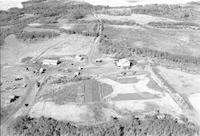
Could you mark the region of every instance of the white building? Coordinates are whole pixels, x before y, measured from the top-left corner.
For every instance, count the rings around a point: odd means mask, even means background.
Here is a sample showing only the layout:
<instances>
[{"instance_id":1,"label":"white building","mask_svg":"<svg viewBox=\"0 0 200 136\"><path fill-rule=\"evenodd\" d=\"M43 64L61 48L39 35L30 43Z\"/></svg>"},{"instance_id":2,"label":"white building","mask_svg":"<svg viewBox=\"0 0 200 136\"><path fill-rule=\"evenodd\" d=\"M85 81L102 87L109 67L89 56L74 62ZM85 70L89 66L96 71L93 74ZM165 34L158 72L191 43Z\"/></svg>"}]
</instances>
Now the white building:
<instances>
[{"instance_id":1,"label":"white building","mask_svg":"<svg viewBox=\"0 0 200 136\"><path fill-rule=\"evenodd\" d=\"M131 67L131 64L129 60L125 58L124 59L120 59L117 63L116 61L116 64L118 67L126 69Z\"/></svg>"},{"instance_id":2,"label":"white building","mask_svg":"<svg viewBox=\"0 0 200 136\"><path fill-rule=\"evenodd\" d=\"M57 60L48 59L44 59L43 61L43 65L58 65L59 63L59 61Z\"/></svg>"}]
</instances>

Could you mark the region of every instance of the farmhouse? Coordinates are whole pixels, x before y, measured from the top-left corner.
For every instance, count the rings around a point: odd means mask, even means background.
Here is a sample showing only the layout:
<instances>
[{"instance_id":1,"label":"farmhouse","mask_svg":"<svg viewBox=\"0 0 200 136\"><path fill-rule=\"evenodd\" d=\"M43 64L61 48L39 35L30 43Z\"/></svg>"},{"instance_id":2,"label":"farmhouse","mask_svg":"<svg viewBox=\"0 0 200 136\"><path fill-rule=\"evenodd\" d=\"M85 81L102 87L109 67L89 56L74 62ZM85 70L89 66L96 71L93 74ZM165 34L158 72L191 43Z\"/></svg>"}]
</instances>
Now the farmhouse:
<instances>
[{"instance_id":1,"label":"farmhouse","mask_svg":"<svg viewBox=\"0 0 200 136\"><path fill-rule=\"evenodd\" d=\"M43 65L58 65L59 63L59 61L57 60L48 59L44 59L43 61Z\"/></svg>"},{"instance_id":2,"label":"farmhouse","mask_svg":"<svg viewBox=\"0 0 200 136\"><path fill-rule=\"evenodd\" d=\"M117 63L116 61L116 64L118 67L126 69L131 67L131 64L129 60L125 58L124 59L120 59Z\"/></svg>"}]
</instances>

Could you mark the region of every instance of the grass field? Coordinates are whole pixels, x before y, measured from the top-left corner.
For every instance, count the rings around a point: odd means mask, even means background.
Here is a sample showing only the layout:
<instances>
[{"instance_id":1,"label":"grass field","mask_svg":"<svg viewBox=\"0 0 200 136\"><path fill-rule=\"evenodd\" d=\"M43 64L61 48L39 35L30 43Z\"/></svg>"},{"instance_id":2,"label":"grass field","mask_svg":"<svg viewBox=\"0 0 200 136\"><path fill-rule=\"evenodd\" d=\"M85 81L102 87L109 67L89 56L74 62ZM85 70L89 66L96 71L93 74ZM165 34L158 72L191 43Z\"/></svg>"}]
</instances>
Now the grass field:
<instances>
[{"instance_id":1,"label":"grass field","mask_svg":"<svg viewBox=\"0 0 200 136\"><path fill-rule=\"evenodd\" d=\"M39 117L43 116L47 117L51 117L58 120L64 120L77 122L86 121L91 121L93 115L89 111L89 109L85 106L79 106L75 104L71 104L59 105L55 104L52 102L37 102L32 108L29 114L30 114L31 117Z\"/></svg>"},{"instance_id":2,"label":"grass field","mask_svg":"<svg viewBox=\"0 0 200 136\"><path fill-rule=\"evenodd\" d=\"M157 70L158 68L160 74L176 91L182 94L190 95L192 94L199 93L200 91L200 75L196 74L191 74L177 70L169 69L162 67L157 67Z\"/></svg>"},{"instance_id":3,"label":"grass field","mask_svg":"<svg viewBox=\"0 0 200 136\"><path fill-rule=\"evenodd\" d=\"M170 21L171 22L178 22L175 20L165 18L152 16L148 15L140 14L133 14L129 16L115 16L103 14L98 14L98 15L102 20L106 19L104 20L117 21L125 22L130 21L134 21L138 24L144 25L148 24L148 23L153 21L155 22L159 22L161 21L166 22ZM87 17L82 20L90 20L88 21L96 20L96 18L94 16L90 15L87 16Z\"/></svg>"},{"instance_id":4,"label":"grass field","mask_svg":"<svg viewBox=\"0 0 200 136\"><path fill-rule=\"evenodd\" d=\"M113 101L121 101L128 100L126 101L131 100L141 100L145 99L143 100L147 99L151 99L160 98L158 96L150 94L151 93L144 92L140 92L142 93L131 93L123 94L119 94L115 97L112 98Z\"/></svg>"},{"instance_id":5,"label":"grass field","mask_svg":"<svg viewBox=\"0 0 200 136\"><path fill-rule=\"evenodd\" d=\"M164 51L174 54L196 56L200 56L200 49L198 45L200 42L200 33L199 31L187 30L166 30L143 27L143 29L133 29L135 28L130 29L126 29L122 27L114 27L110 25L105 25L104 34L106 35L115 42L120 44L122 45L126 45L129 47L137 47L144 48L142 47L153 49L153 50Z\"/></svg>"},{"instance_id":6,"label":"grass field","mask_svg":"<svg viewBox=\"0 0 200 136\"><path fill-rule=\"evenodd\" d=\"M165 95L159 98L153 97L155 98L149 99L137 99L139 98L138 96L136 100L125 100L109 101L109 104L113 106L118 110L119 110L123 113L130 112L140 112L138 113L145 112L149 112L153 111L158 110L162 113L166 113L171 114L174 116L180 116L178 115L183 114L182 110L180 108L168 94L163 94Z\"/></svg>"},{"instance_id":7,"label":"grass field","mask_svg":"<svg viewBox=\"0 0 200 136\"><path fill-rule=\"evenodd\" d=\"M89 79L91 80L84 80L75 82L60 84L59 85L55 84L47 84L40 94L40 98L41 96L43 100L50 100L60 105L68 103L78 103L78 97L79 95L83 95L84 97L84 101L82 102L86 104L94 102L98 102L102 101L103 98L108 95L113 91L111 86L107 84L103 84L94 79Z\"/></svg>"}]
</instances>

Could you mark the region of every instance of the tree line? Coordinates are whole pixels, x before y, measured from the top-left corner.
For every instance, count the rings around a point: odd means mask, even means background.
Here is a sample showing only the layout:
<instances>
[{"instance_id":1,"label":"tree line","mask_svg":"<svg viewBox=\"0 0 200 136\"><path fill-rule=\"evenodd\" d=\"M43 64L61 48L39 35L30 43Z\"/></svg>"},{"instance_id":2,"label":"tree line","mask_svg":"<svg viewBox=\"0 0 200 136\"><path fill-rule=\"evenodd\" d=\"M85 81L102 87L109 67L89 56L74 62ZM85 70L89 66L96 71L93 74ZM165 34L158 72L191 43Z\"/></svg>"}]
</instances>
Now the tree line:
<instances>
[{"instance_id":1,"label":"tree line","mask_svg":"<svg viewBox=\"0 0 200 136\"><path fill-rule=\"evenodd\" d=\"M52 38L60 35L59 33L52 31L30 31L32 32L26 31L22 31L24 32L18 33L16 35L18 39L22 39L24 41L28 41L26 40L30 41L34 41L46 38Z\"/></svg>"},{"instance_id":2,"label":"tree line","mask_svg":"<svg viewBox=\"0 0 200 136\"><path fill-rule=\"evenodd\" d=\"M200 30L200 25L193 23L189 22L191 23L187 22L149 22L148 25L159 28L166 28L181 29L187 29Z\"/></svg>"},{"instance_id":3,"label":"tree line","mask_svg":"<svg viewBox=\"0 0 200 136\"><path fill-rule=\"evenodd\" d=\"M140 5L136 6L122 7L107 7L103 9L105 10L99 10L98 13L102 13L111 15L120 16L129 16L134 13L137 14L145 14L149 15L165 17L175 19L182 20L189 19L195 16L196 12L192 7L186 6L182 6L177 4L172 5L164 4L150 4L148 5ZM119 10L122 9L124 10Z\"/></svg>"},{"instance_id":4,"label":"tree line","mask_svg":"<svg viewBox=\"0 0 200 136\"><path fill-rule=\"evenodd\" d=\"M68 29L70 30L62 29L61 28L61 32L63 32L69 34L79 34L85 36L92 36L97 37L98 34L95 32L84 31L76 30L70 29L72 30Z\"/></svg>"},{"instance_id":5,"label":"tree line","mask_svg":"<svg viewBox=\"0 0 200 136\"><path fill-rule=\"evenodd\" d=\"M57 23L58 17L59 19L62 15L70 19L71 20L77 20L84 17L85 15L90 14L92 10L94 11L104 8L101 6L93 6L89 4L85 3L79 3L69 2L65 4L59 2L42 0L36 0L32 1L29 1L21 3L25 6L22 9L18 8L12 8L7 11L0 10L0 26L7 26L4 28L0 28L0 46L2 46L6 37L11 34L17 34L21 33L24 27L25 27L32 22L36 21L34 20L43 19L46 24ZM23 18L25 14L33 14L34 16L35 17ZM87 36L91 35L95 36L95 34L93 34L86 32L82 32L82 34ZM78 32L70 31L67 33L76 33Z\"/></svg>"},{"instance_id":6,"label":"tree line","mask_svg":"<svg viewBox=\"0 0 200 136\"><path fill-rule=\"evenodd\" d=\"M86 77L78 76L72 77L62 76L64 77L60 77L56 79L55 78L53 79L49 79L47 80L52 80L50 84L58 84L72 82L77 82L85 80L89 80L92 78L90 77Z\"/></svg>"},{"instance_id":7,"label":"tree line","mask_svg":"<svg viewBox=\"0 0 200 136\"><path fill-rule=\"evenodd\" d=\"M71 122L63 121L59 121L52 118L41 117L39 118L32 118L28 116L21 116L16 119L8 128L10 134L28 136L61 136L65 135L70 136L151 136L190 136L194 136L199 134L199 130L197 126L191 122L185 121L178 121L178 119L175 119L169 115L165 114L162 118L157 115L152 115L154 116L147 115L143 118L137 117L133 115L126 120L120 119L113 117L110 121L99 124L93 125L79 125L75 123Z\"/></svg>"},{"instance_id":8,"label":"tree line","mask_svg":"<svg viewBox=\"0 0 200 136\"><path fill-rule=\"evenodd\" d=\"M195 10L191 8L186 6L175 5L159 4L151 4L153 5L148 5L132 7L131 12L132 13L141 14L145 14L158 16L171 18L176 19L180 19L180 20L189 18L194 16Z\"/></svg>"},{"instance_id":9,"label":"tree line","mask_svg":"<svg viewBox=\"0 0 200 136\"><path fill-rule=\"evenodd\" d=\"M147 48L133 47L131 47L124 43L116 42L113 41L107 38L103 38L99 46L99 50L103 53L108 54L116 54L116 57L119 58L131 57L135 55L137 55L145 57L155 58L163 60L167 60L173 62L183 64L191 64L200 65L200 58L198 57L182 55L174 54L167 52L160 51Z\"/></svg>"},{"instance_id":10,"label":"tree line","mask_svg":"<svg viewBox=\"0 0 200 136\"><path fill-rule=\"evenodd\" d=\"M21 33L24 27L25 27L30 23L37 19L39 17L32 17L30 18L21 20L20 22L15 23L9 27L5 28L0 28L0 45L2 46L6 37L11 34L16 34Z\"/></svg>"}]
</instances>

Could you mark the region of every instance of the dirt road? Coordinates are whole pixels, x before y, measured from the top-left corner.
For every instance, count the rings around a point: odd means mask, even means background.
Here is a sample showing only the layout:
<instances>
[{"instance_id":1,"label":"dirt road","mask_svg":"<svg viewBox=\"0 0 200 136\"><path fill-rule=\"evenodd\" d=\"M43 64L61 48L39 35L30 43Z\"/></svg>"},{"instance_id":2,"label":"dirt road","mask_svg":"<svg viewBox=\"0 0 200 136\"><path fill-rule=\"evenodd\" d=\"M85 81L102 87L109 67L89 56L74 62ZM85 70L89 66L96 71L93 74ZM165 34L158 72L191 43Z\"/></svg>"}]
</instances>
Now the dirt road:
<instances>
[{"instance_id":1,"label":"dirt road","mask_svg":"<svg viewBox=\"0 0 200 136\"><path fill-rule=\"evenodd\" d=\"M36 81L32 81L27 77L25 77L27 83L28 83L25 95L23 97L20 103L17 105L16 106L2 121L1 119L1 136L7 136L6 128L14 119L15 114L26 104L32 105L35 99L35 97L37 93L38 90L36 86Z\"/></svg>"},{"instance_id":2,"label":"dirt road","mask_svg":"<svg viewBox=\"0 0 200 136\"><path fill-rule=\"evenodd\" d=\"M90 66L91 65L96 65L95 62L95 60L101 57L100 52L99 54L98 46L102 37L103 29L103 23L100 17L94 14L95 17L98 21L98 31L97 29L98 33L98 36L95 40L93 46L92 45L88 54L88 58Z\"/></svg>"}]
</instances>

